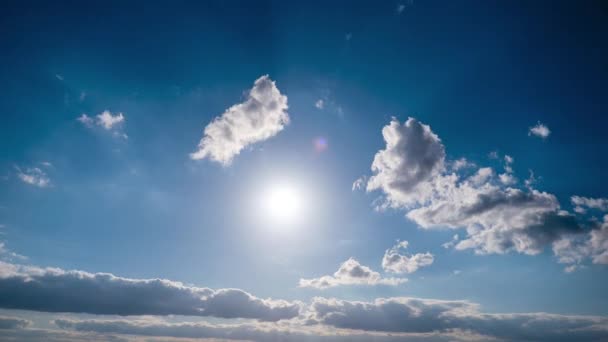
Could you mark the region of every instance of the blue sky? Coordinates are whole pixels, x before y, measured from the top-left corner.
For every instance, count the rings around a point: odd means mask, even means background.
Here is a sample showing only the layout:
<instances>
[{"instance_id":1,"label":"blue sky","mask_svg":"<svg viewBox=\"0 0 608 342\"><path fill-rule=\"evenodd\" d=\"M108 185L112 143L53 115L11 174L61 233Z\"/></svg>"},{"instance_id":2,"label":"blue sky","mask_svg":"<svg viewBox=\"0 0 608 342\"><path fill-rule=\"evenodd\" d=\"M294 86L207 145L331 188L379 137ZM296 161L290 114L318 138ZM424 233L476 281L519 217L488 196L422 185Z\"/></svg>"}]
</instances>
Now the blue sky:
<instances>
[{"instance_id":1,"label":"blue sky","mask_svg":"<svg viewBox=\"0 0 608 342\"><path fill-rule=\"evenodd\" d=\"M22 340L83 340L119 338L233 338L270 340L264 329L277 329L278 340L323 340L344 332L362 340L445 340L495 337L506 340L600 340L608 337L608 270L608 186L603 180L608 145L605 91L608 78L607 7L599 2L448 2L440 1L295 3L230 1L199 4L100 4L8 4L0 16L3 51L0 57L0 136L0 311L1 335ZM168 279L158 287L172 294L153 309L143 305L158 289L147 279ZM528 331L534 313L549 315L547 326ZM104 307L85 295L106 297L112 308ZM447 312L453 318L448 325L433 315ZM209 298L222 295L229 299L212 307ZM216 321L233 326L208 332ZM352 303L365 303L368 312L356 312ZM188 321L203 330L182 332ZM196 307L201 315L185 309L180 302ZM411 313L414 309L425 310L424 320ZM119 308L125 295L131 309ZM567 326L577 314L581 325ZM154 326L156 334L139 329ZM109 281L98 273L115 275ZM118 330L117 321L129 326Z\"/></svg>"}]
</instances>

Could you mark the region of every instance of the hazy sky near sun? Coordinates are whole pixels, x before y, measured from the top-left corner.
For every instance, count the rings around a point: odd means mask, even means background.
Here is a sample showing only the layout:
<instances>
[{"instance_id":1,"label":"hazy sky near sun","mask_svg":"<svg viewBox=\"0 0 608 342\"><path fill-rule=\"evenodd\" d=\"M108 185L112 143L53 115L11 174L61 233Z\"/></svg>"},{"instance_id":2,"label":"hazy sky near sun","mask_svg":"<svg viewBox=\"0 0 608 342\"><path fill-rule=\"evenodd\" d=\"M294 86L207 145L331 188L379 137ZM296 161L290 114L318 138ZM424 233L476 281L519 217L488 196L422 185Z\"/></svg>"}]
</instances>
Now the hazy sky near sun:
<instances>
[{"instance_id":1,"label":"hazy sky near sun","mask_svg":"<svg viewBox=\"0 0 608 342\"><path fill-rule=\"evenodd\" d=\"M338 332L353 340L466 340L474 337L513 340L599 340L608 336L608 184L604 179L607 167L608 9L602 3L441 1L362 2L223 1L194 4L9 3L0 15L0 93L0 335L21 340L84 340L118 338L214 338L267 340L288 334L288 340L339 340Z\"/></svg>"}]
</instances>

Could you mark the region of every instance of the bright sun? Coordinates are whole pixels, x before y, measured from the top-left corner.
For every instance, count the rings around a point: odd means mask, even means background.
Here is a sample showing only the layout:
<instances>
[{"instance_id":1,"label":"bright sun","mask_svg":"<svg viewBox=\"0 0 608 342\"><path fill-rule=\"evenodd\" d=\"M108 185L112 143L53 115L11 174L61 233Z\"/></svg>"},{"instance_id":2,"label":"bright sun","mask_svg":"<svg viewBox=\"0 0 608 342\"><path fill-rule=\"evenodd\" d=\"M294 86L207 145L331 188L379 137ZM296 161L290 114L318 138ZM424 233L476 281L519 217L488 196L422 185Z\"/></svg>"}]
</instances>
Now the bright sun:
<instances>
[{"instance_id":1,"label":"bright sun","mask_svg":"<svg viewBox=\"0 0 608 342\"><path fill-rule=\"evenodd\" d=\"M283 224L288 223L292 223L297 220L301 214L302 208L302 198L297 188L289 185L281 185L279 186L274 186L267 191L263 200L263 209L272 221Z\"/></svg>"}]
</instances>

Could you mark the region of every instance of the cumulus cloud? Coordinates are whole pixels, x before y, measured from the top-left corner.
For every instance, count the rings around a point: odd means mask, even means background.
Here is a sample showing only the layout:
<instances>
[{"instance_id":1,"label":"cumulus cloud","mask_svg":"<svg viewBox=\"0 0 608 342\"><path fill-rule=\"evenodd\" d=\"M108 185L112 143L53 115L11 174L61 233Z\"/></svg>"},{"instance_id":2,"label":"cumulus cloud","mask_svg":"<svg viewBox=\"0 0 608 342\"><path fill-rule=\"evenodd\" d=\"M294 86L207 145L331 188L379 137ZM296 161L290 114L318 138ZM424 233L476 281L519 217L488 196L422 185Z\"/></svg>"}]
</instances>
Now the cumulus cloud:
<instances>
[{"instance_id":1,"label":"cumulus cloud","mask_svg":"<svg viewBox=\"0 0 608 342\"><path fill-rule=\"evenodd\" d=\"M608 211L608 198L593 198L577 196L571 196L571 202L574 207L574 211L578 213L584 214L589 209L593 209L601 211Z\"/></svg>"},{"instance_id":2,"label":"cumulus cloud","mask_svg":"<svg viewBox=\"0 0 608 342\"><path fill-rule=\"evenodd\" d=\"M49 187L51 184L50 178L48 176L45 171L37 167L28 168L22 169L16 165L15 167L18 178L25 183L31 185L36 186L42 188Z\"/></svg>"},{"instance_id":3,"label":"cumulus cloud","mask_svg":"<svg viewBox=\"0 0 608 342\"><path fill-rule=\"evenodd\" d=\"M416 272L420 268L429 266L433 263L434 259L433 255L430 252L407 255L402 252L408 247L408 241L400 241L394 246L386 250L382 260L382 267L386 272L399 273L399 274Z\"/></svg>"},{"instance_id":4,"label":"cumulus cloud","mask_svg":"<svg viewBox=\"0 0 608 342\"><path fill-rule=\"evenodd\" d=\"M163 279L132 279L119 277L105 273L90 273L82 271L67 271L55 268L42 268L0 262L0 308L30 310L48 312L65 312L122 315L177 315L210 316L224 318L248 318L263 321L275 321L296 317L299 313L299 303L257 298L242 290L236 289L221 289L217 290L187 286L181 283Z\"/></svg>"},{"instance_id":5,"label":"cumulus cloud","mask_svg":"<svg viewBox=\"0 0 608 342\"><path fill-rule=\"evenodd\" d=\"M190 154L191 159L197 160L207 158L228 166L237 155L246 147L252 144L269 139L279 133L289 122L287 96L281 94L273 81L266 75L257 79L244 102L231 106L221 116L216 118L205 127L203 136L195 152Z\"/></svg>"},{"instance_id":6,"label":"cumulus cloud","mask_svg":"<svg viewBox=\"0 0 608 342\"><path fill-rule=\"evenodd\" d=\"M456 249L471 249L480 254L516 252L532 255L540 253L544 248L565 235L580 235L585 232L574 216L562 210L556 197L552 194L533 189L529 183L527 190L513 187L515 180L512 167L513 157L504 156L505 172L497 176L492 168L482 166L472 176L445 169L445 149L440 139L428 126L410 117L402 126L395 118L381 130L387 147L377 153L372 164L372 173L367 186L368 191L380 190L384 196L380 206L406 210L406 217L426 229L445 228L466 229L467 234L455 245Z\"/></svg>"},{"instance_id":7,"label":"cumulus cloud","mask_svg":"<svg viewBox=\"0 0 608 342\"><path fill-rule=\"evenodd\" d=\"M551 132L549 128L545 125L539 122L534 126L529 128L528 136L532 135L545 139L549 136Z\"/></svg>"},{"instance_id":8,"label":"cumulus cloud","mask_svg":"<svg viewBox=\"0 0 608 342\"><path fill-rule=\"evenodd\" d=\"M555 341L603 340L608 336L608 318L595 316L570 316L541 313L501 314L489 314L480 312L477 304L465 301L449 301L403 297L391 298L380 298L370 302L361 302L322 298L316 297L311 305L310 321L338 328L397 333L404 332L444 332L456 329L471 331L487 337L515 341Z\"/></svg>"},{"instance_id":9,"label":"cumulus cloud","mask_svg":"<svg viewBox=\"0 0 608 342\"><path fill-rule=\"evenodd\" d=\"M368 267L360 264L357 260L350 258L342 264L339 268L332 276L328 275L319 278L307 279L300 279L299 284L300 287L310 287L319 289L323 289L343 285L388 285L395 286L406 282L408 280L404 278L383 278L379 273L372 270Z\"/></svg>"},{"instance_id":10,"label":"cumulus cloud","mask_svg":"<svg viewBox=\"0 0 608 342\"><path fill-rule=\"evenodd\" d=\"M393 118L389 124L383 128L382 134L386 143L386 148L377 152L374 158L371 168L374 174L370 177L367 186L367 191L379 190L383 191L387 198L387 204L394 207L407 207L425 202L431 198L433 191L432 183L430 181L441 175L444 170L445 149L438 136L432 132L429 126L421 123L413 118L409 118L402 126L397 119Z\"/></svg>"}]
</instances>

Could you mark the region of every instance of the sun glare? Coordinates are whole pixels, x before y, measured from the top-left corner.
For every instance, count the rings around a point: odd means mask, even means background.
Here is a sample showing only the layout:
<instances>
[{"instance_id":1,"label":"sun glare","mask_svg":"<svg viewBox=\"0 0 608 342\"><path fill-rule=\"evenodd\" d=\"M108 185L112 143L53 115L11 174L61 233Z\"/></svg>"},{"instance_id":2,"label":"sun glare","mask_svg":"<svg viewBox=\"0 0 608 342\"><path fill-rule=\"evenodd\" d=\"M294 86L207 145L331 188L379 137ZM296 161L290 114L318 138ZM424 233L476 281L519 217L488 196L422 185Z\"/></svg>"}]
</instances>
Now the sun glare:
<instances>
[{"instance_id":1,"label":"sun glare","mask_svg":"<svg viewBox=\"0 0 608 342\"><path fill-rule=\"evenodd\" d=\"M265 195L263 203L265 213L273 222L282 224L295 222L301 213L302 209L302 198L297 188L287 185L281 185L270 188Z\"/></svg>"}]
</instances>

